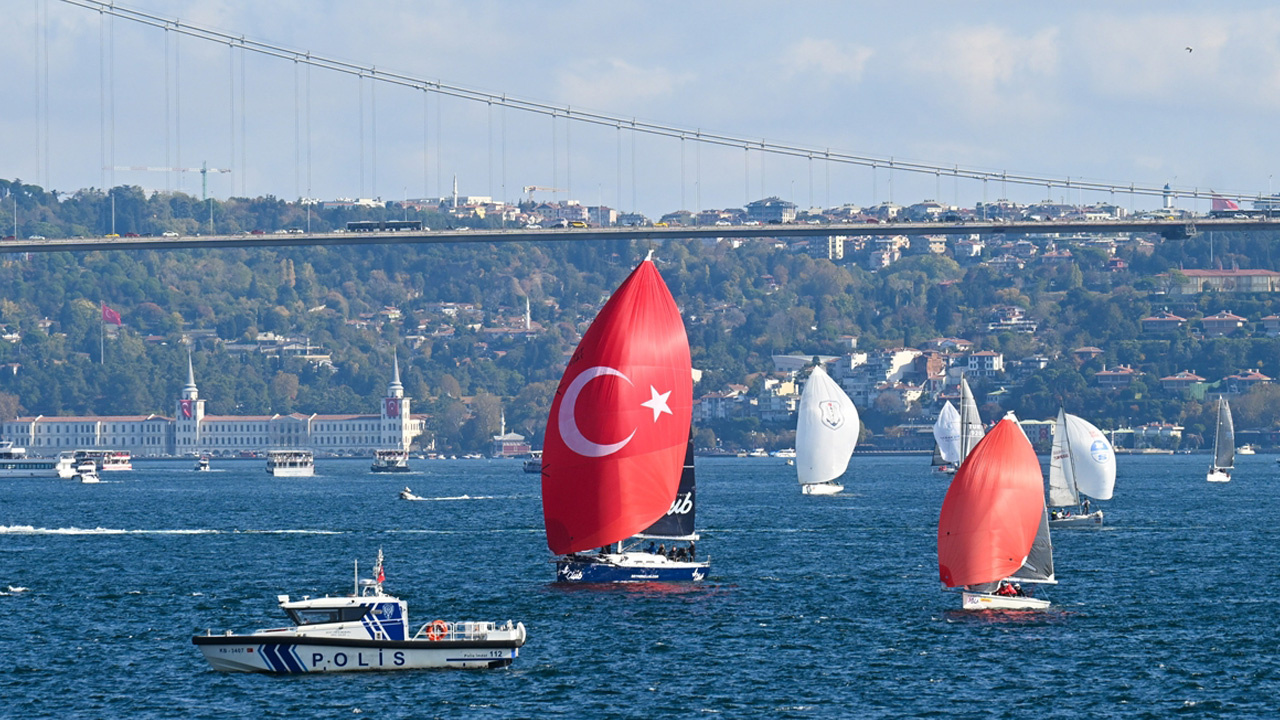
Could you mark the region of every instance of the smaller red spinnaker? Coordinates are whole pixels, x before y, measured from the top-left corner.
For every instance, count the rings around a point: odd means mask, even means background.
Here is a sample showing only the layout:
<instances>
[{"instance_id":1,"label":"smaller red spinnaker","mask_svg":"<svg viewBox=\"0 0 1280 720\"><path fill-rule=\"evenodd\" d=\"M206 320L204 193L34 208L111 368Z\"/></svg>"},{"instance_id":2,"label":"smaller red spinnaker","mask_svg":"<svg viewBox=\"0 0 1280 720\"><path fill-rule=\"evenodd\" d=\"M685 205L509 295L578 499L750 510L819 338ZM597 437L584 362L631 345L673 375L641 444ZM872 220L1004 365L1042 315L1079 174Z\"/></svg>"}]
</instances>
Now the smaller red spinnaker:
<instances>
[{"instance_id":1,"label":"smaller red spinnaker","mask_svg":"<svg viewBox=\"0 0 1280 720\"><path fill-rule=\"evenodd\" d=\"M690 429L692 398L691 361L687 338L679 310L652 261L643 261L609 299L585 334L567 367L550 408L542 459L542 499L548 547L556 554L568 554L619 542L645 529L668 511L677 493Z\"/></svg>"},{"instance_id":2,"label":"smaller red spinnaker","mask_svg":"<svg viewBox=\"0 0 1280 720\"><path fill-rule=\"evenodd\" d=\"M1045 508L1040 466L1030 442L1014 420L1005 417L984 437L964 461L948 489L940 514L937 537L940 581L946 586L955 587L993 582L1009 577L1019 569L1032 548Z\"/></svg>"}]
</instances>

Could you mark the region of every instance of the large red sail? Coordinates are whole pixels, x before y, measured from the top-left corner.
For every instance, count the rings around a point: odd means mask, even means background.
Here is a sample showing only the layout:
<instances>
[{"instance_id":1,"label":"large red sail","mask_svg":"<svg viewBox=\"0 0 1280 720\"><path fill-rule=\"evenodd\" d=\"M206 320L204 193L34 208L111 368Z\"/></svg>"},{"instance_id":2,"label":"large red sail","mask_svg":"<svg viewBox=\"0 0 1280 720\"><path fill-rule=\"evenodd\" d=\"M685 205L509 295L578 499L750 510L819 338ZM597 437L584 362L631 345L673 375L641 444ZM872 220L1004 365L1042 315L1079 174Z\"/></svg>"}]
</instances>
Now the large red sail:
<instances>
[{"instance_id":1,"label":"large red sail","mask_svg":"<svg viewBox=\"0 0 1280 720\"><path fill-rule=\"evenodd\" d=\"M666 513L676 496L690 428L692 397L691 361L687 338L679 310L653 263L647 260L640 264L607 302L585 334L564 373L550 409L542 460L542 498L548 546L556 554L567 554L618 542L644 529Z\"/></svg>"},{"instance_id":2,"label":"large red sail","mask_svg":"<svg viewBox=\"0 0 1280 720\"><path fill-rule=\"evenodd\" d=\"M942 505L937 534L940 579L945 586L954 587L992 582L1011 576L1022 564L1034 542L1044 509L1043 491L1040 466L1033 449L1025 435L1012 419L1004 418L984 437L965 460L953 479Z\"/></svg>"}]
</instances>

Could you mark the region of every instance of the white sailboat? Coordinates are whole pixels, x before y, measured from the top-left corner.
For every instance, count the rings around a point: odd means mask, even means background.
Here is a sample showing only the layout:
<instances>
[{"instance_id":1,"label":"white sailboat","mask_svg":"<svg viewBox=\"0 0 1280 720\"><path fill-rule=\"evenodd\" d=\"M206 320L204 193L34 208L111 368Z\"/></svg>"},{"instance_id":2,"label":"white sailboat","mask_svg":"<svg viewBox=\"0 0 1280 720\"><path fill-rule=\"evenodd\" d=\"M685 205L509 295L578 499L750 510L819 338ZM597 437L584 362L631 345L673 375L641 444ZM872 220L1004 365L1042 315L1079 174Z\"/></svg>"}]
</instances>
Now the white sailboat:
<instances>
[{"instance_id":1,"label":"white sailboat","mask_svg":"<svg viewBox=\"0 0 1280 720\"><path fill-rule=\"evenodd\" d=\"M803 494L828 495L843 491L843 486L835 481L844 474L856 445L861 427L858 412L851 399L825 372L821 366L814 366L804 388L800 403L796 436L796 467Z\"/></svg>"},{"instance_id":2,"label":"white sailboat","mask_svg":"<svg viewBox=\"0 0 1280 720\"><path fill-rule=\"evenodd\" d=\"M959 412L959 457L956 463L961 463L984 436L984 430L975 399L966 379L962 375L960 384L961 396Z\"/></svg>"},{"instance_id":3,"label":"white sailboat","mask_svg":"<svg viewBox=\"0 0 1280 720\"><path fill-rule=\"evenodd\" d=\"M961 425L960 413L948 400L941 410L933 427L933 433L936 444L932 463L940 472L953 473L962 458L960 451Z\"/></svg>"},{"instance_id":4,"label":"white sailboat","mask_svg":"<svg viewBox=\"0 0 1280 720\"><path fill-rule=\"evenodd\" d=\"M1216 425L1214 455L1214 459L1206 478L1210 482L1225 482L1230 481L1234 463L1235 452L1233 419L1228 401L1224 398L1220 398Z\"/></svg>"},{"instance_id":5,"label":"white sailboat","mask_svg":"<svg viewBox=\"0 0 1280 720\"><path fill-rule=\"evenodd\" d=\"M1088 497L1103 500L1111 499L1113 493L1116 470L1115 454L1111 444L1097 427L1077 416L1068 414L1061 408L1055 427L1048 479L1050 516L1049 525L1056 526L1102 525L1103 510L1090 511ZM1087 496L1082 502L1081 495Z\"/></svg>"}]
</instances>

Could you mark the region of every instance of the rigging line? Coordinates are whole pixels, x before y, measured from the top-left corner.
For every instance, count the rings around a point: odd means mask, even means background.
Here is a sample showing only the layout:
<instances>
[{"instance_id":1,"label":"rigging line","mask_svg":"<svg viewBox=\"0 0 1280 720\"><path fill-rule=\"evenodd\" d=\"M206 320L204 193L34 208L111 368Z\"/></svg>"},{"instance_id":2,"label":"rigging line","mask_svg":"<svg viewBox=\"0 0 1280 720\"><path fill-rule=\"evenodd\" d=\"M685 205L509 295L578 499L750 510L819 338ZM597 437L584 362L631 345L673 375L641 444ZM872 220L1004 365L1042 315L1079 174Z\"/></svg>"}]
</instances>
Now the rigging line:
<instances>
[{"instance_id":1,"label":"rigging line","mask_svg":"<svg viewBox=\"0 0 1280 720\"><path fill-rule=\"evenodd\" d=\"M431 127L430 119L431 115L431 109L428 100L431 94L425 89L422 93L422 197L431 197L431 135L430 131Z\"/></svg>"},{"instance_id":2,"label":"rigging line","mask_svg":"<svg viewBox=\"0 0 1280 720\"><path fill-rule=\"evenodd\" d=\"M248 197L247 186L248 175L247 154L247 104L246 93L247 83L245 66L247 59L247 53L242 49L240 53L240 118L241 122L240 145L241 159L240 166L241 170L239 174L241 193L242 197Z\"/></svg>"},{"instance_id":3,"label":"rigging line","mask_svg":"<svg viewBox=\"0 0 1280 720\"><path fill-rule=\"evenodd\" d=\"M180 46L181 34L174 34L174 113L175 149L175 167L182 167L181 140L181 105ZM184 177L182 172L177 172L177 190L182 193L184 186Z\"/></svg>"},{"instance_id":4,"label":"rigging line","mask_svg":"<svg viewBox=\"0 0 1280 720\"><path fill-rule=\"evenodd\" d=\"M301 143L300 120L300 66L295 58L294 63L294 117L295 163L294 171L295 179L295 195L301 198Z\"/></svg>"},{"instance_id":5,"label":"rigging line","mask_svg":"<svg viewBox=\"0 0 1280 720\"><path fill-rule=\"evenodd\" d=\"M42 112L41 101L42 95L40 66L41 50L40 46L41 36L41 25L40 0L34 0L34 10L35 20L33 28L34 63L33 84L36 115L35 122L36 138L35 149L35 166L37 183L47 187L47 184L41 176L42 161L41 150L43 146L42 125Z\"/></svg>"},{"instance_id":6,"label":"rigging line","mask_svg":"<svg viewBox=\"0 0 1280 720\"><path fill-rule=\"evenodd\" d=\"M236 156L235 147L235 65L234 44L229 44L229 113L230 155L228 168L234 171L238 171L235 161ZM231 186L232 190L230 194L234 194L234 175Z\"/></svg>"},{"instance_id":7,"label":"rigging line","mask_svg":"<svg viewBox=\"0 0 1280 720\"><path fill-rule=\"evenodd\" d=\"M364 118L365 114L364 99L364 74L358 76L358 97L359 119L358 127L359 139L359 198L365 197L365 135Z\"/></svg>"},{"instance_id":8,"label":"rigging line","mask_svg":"<svg viewBox=\"0 0 1280 720\"><path fill-rule=\"evenodd\" d=\"M165 170L166 192L172 191L172 182L171 143L170 133L171 125L171 71L170 33L166 26L164 35L165 73L165 118L164 122L165 156Z\"/></svg>"},{"instance_id":9,"label":"rigging line","mask_svg":"<svg viewBox=\"0 0 1280 720\"><path fill-rule=\"evenodd\" d=\"M539 114L563 113L563 107L534 101L495 95L457 86L396 73L380 72L378 80L420 89L429 87L433 92L474 101L495 101L515 109ZM981 180L999 179L1021 185L1042 185L1051 178L1038 175L969 168L957 169L952 165L897 161L895 169L916 173L940 172L946 175ZM225 42L235 38L248 51L283 58L292 58L304 54L298 51L230 35L224 32L181 23L178 31L210 41ZM702 133L698 141L709 144L738 147L758 146L763 152L775 155L801 157L817 149L791 144L761 142L723 134ZM630 124L634 132L675 137L688 130L666 125L630 120L605 114L576 112L575 121L601 125ZM100 0L59 0L67 4L108 14L139 23L161 27L167 19ZM1103 191L1123 191L1136 195L1163 196L1163 182L1154 185L1120 184L1099 181L1080 182L1080 189ZM307 54L307 62L322 68L353 75L367 72L369 68L344 61ZM829 152L829 161L866 167L887 164L884 157L844 152ZM1253 199L1261 193L1210 192L1196 188L1179 194L1203 200L1215 196L1236 199Z\"/></svg>"},{"instance_id":10,"label":"rigging line","mask_svg":"<svg viewBox=\"0 0 1280 720\"><path fill-rule=\"evenodd\" d=\"M307 138L306 145L307 179L306 185L307 189L307 197L311 198L313 194L312 187L312 148L311 125L311 65L306 63L306 119L306 134Z\"/></svg>"}]
</instances>

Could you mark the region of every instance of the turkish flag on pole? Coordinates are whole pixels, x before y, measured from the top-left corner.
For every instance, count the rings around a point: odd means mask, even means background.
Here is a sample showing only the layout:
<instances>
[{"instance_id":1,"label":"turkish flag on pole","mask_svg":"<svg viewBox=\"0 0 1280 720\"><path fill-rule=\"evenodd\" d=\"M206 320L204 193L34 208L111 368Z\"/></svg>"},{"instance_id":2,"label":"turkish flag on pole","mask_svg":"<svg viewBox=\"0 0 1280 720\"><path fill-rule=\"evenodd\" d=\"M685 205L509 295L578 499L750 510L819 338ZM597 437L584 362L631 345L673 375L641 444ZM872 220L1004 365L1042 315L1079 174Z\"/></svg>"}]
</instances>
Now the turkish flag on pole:
<instances>
[{"instance_id":1,"label":"turkish flag on pole","mask_svg":"<svg viewBox=\"0 0 1280 720\"><path fill-rule=\"evenodd\" d=\"M113 310L104 304L102 306L102 323L112 323L118 326L122 326L121 316L117 311Z\"/></svg>"}]
</instances>

